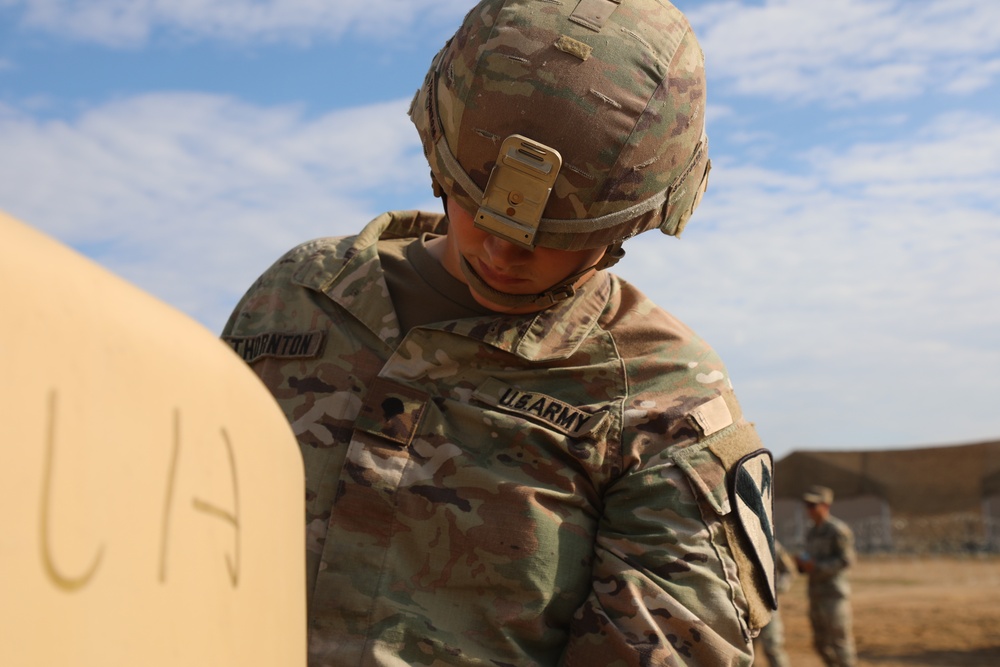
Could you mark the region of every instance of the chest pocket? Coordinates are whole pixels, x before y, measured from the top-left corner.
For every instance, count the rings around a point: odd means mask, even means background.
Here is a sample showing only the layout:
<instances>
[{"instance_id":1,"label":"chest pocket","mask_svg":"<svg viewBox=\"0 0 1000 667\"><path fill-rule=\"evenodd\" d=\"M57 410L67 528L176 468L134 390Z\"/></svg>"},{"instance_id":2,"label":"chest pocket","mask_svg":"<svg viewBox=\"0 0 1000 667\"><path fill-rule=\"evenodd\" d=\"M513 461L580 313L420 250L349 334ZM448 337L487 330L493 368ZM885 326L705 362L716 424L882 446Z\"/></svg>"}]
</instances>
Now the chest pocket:
<instances>
[{"instance_id":1,"label":"chest pocket","mask_svg":"<svg viewBox=\"0 0 1000 667\"><path fill-rule=\"evenodd\" d=\"M410 445L424 415L429 395L417 389L401 385L384 378L376 378L369 390L355 423L356 430L380 437L395 443L405 448Z\"/></svg>"}]
</instances>

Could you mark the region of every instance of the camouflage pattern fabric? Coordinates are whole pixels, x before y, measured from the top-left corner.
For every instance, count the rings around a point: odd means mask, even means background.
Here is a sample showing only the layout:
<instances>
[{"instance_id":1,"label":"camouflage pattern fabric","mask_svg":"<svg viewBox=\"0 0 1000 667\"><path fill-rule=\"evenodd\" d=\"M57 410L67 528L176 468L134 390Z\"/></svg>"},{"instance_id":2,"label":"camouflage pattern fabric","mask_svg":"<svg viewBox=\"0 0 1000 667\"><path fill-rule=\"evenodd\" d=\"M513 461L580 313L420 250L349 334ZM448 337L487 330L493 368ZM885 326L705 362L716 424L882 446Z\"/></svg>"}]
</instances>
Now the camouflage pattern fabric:
<instances>
[{"instance_id":1,"label":"camouflage pattern fabric","mask_svg":"<svg viewBox=\"0 0 1000 667\"><path fill-rule=\"evenodd\" d=\"M813 631L814 647L827 667L854 667L856 659L852 628L852 614L849 598L823 598L810 601L810 621Z\"/></svg>"},{"instance_id":2,"label":"camouflage pattern fabric","mask_svg":"<svg viewBox=\"0 0 1000 667\"><path fill-rule=\"evenodd\" d=\"M770 667L789 667L790 663L785 646L785 633L780 608L772 613L771 621L763 627L755 642L755 648L764 654ZM777 593L787 592L792 585L796 570L795 563L791 556L780 542L775 540L775 563L777 587Z\"/></svg>"},{"instance_id":3,"label":"camouflage pattern fabric","mask_svg":"<svg viewBox=\"0 0 1000 667\"><path fill-rule=\"evenodd\" d=\"M773 613L771 620L761 631L755 642L755 646L759 646L758 650L766 656L769 667L789 667L790 663L785 646L785 634L783 621L779 609Z\"/></svg>"},{"instance_id":4,"label":"camouflage pattern fabric","mask_svg":"<svg viewBox=\"0 0 1000 667\"><path fill-rule=\"evenodd\" d=\"M779 594L787 592L793 585L797 570L796 565L794 560L782 543L776 540L774 541L775 554L775 560L776 589Z\"/></svg>"},{"instance_id":5,"label":"camouflage pattern fabric","mask_svg":"<svg viewBox=\"0 0 1000 667\"><path fill-rule=\"evenodd\" d=\"M810 573L808 591L814 646L826 665L830 667L853 667L856 659L852 627L852 614L849 601L850 587L846 571L856 560L853 533L845 523L833 516L829 516L822 524L812 526L807 534L805 549L815 564L815 569Z\"/></svg>"},{"instance_id":6,"label":"camouflage pattern fabric","mask_svg":"<svg viewBox=\"0 0 1000 667\"><path fill-rule=\"evenodd\" d=\"M846 570L855 563L856 558L853 534L850 528L842 521L833 516L829 516L821 525L812 525L806 535L805 550L809 558L814 561L815 567L809 576L808 590L810 598L837 597L847 597L850 593L850 586Z\"/></svg>"},{"instance_id":7,"label":"camouflage pattern fabric","mask_svg":"<svg viewBox=\"0 0 1000 667\"><path fill-rule=\"evenodd\" d=\"M468 211L477 211L503 139L516 133L556 149L564 161L544 213L536 241L539 246L568 249L604 247L654 228L679 236L706 185L709 163L705 126L706 96L704 56L685 16L666 0L559 2L532 0L484 0L475 6L435 60L409 109L436 182Z\"/></svg>"},{"instance_id":8,"label":"camouflage pattern fabric","mask_svg":"<svg viewBox=\"0 0 1000 667\"><path fill-rule=\"evenodd\" d=\"M621 279L603 272L588 281L575 297L538 313L520 316L484 316L438 323L401 334L377 256L376 240L444 231L442 217L412 212L383 214L355 237L320 239L294 248L261 276L237 305L223 336L246 358L283 407L300 442L307 480L309 665L574 665L579 666L750 665L751 609L761 603L743 583L731 531L726 460L761 447L751 425L742 419L724 365L703 341Z\"/></svg>"}]
</instances>

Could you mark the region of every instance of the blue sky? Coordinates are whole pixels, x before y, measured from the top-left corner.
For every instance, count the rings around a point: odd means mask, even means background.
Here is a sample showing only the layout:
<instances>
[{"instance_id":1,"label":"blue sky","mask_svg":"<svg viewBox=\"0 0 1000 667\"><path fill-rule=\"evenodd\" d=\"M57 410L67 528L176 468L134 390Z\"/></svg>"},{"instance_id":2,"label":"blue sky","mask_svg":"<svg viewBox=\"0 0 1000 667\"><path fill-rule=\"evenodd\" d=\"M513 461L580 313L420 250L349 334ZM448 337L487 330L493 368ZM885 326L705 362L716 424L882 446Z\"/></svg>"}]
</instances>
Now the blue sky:
<instances>
[{"instance_id":1,"label":"blue sky","mask_svg":"<svg viewBox=\"0 0 1000 667\"><path fill-rule=\"evenodd\" d=\"M708 194L680 241L653 232L632 243L617 270L711 342L726 360L746 412L778 457L802 449L873 449L1000 439L1000 7L995 0L678 1L693 23L707 56L712 174ZM284 250L308 238L352 233L384 209L434 207L426 167L405 110L432 57L472 4L463 0L326 0L0 0L0 209L48 233L218 332L243 289Z\"/></svg>"}]
</instances>

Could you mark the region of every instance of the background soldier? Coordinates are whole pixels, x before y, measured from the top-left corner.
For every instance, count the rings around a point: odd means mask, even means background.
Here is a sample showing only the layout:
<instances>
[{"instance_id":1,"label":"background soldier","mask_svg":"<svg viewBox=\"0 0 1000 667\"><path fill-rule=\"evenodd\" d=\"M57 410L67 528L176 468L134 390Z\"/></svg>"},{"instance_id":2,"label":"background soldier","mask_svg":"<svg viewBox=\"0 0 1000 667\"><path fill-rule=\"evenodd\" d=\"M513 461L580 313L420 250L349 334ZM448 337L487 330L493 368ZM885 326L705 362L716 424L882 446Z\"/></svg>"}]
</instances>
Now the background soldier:
<instances>
[{"instance_id":1,"label":"background soldier","mask_svg":"<svg viewBox=\"0 0 1000 667\"><path fill-rule=\"evenodd\" d=\"M832 489L821 486L813 486L802 497L813 525L807 533L805 551L796 558L798 570L809 575L808 588L810 619L815 647L826 665L833 667L852 667L855 663L855 649L852 628L852 616L849 597L850 587L846 571L855 561L853 533L846 524L829 513L834 496Z\"/></svg>"},{"instance_id":2,"label":"background soldier","mask_svg":"<svg viewBox=\"0 0 1000 667\"><path fill-rule=\"evenodd\" d=\"M678 235L700 199L708 177L703 55L684 16L665 0L553 2L538 0L486 0L475 6L432 64L410 110L447 215L397 211L377 217L355 237L318 239L291 250L258 279L235 309L223 335L245 357L282 405L300 442L307 483L309 643L310 665L749 665L751 636L768 620L773 591L753 545L767 545L766 517L751 514L769 504L771 458L738 407L725 366L704 341L626 282L604 270L622 257L621 242L648 229ZM751 513L740 520L726 480L744 480L740 500ZM286 349L273 340L300 340Z\"/></svg>"},{"instance_id":3,"label":"background soldier","mask_svg":"<svg viewBox=\"0 0 1000 667\"><path fill-rule=\"evenodd\" d=\"M789 667L789 661L785 647L784 626L779 606L773 613L770 621L761 631L755 642L755 649L766 656L769 667ZM796 572L796 564L794 560L781 543L775 540L775 556L776 590L779 595L787 591L792 585Z\"/></svg>"}]
</instances>

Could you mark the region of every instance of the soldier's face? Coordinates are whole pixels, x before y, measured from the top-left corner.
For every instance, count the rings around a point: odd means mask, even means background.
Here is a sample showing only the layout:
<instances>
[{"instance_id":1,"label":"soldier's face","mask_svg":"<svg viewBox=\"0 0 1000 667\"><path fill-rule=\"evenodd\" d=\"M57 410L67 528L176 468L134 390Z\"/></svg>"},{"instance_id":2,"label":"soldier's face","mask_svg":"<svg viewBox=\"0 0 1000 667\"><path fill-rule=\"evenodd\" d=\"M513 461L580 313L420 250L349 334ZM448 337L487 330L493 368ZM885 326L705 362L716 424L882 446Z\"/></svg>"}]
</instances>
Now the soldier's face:
<instances>
[{"instance_id":1,"label":"soldier's face","mask_svg":"<svg viewBox=\"0 0 1000 667\"><path fill-rule=\"evenodd\" d=\"M604 248L570 251L539 247L529 250L477 228L474 223L473 214L465 210L452 199L448 199L447 206L449 225L441 261L450 274L468 285L461 268L463 257L487 284L499 291L511 294L538 294L561 282L570 276L597 263L605 252ZM542 309L538 306L506 307L493 303L475 290L469 290L479 304L497 312L518 313L531 312ZM578 286L594 275L597 271L589 270L573 283Z\"/></svg>"},{"instance_id":2,"label":"soldier's face","mask_svg":"<svg viewBox=\"0 0 1000 667\"><path fill-rule=\"evenodd\" d=\"M820 524L825 520L829 513L829 506L821 503L805 503L806 510L809 517L814 524Z\"/></svg>"}]
</instances>

